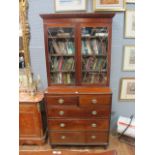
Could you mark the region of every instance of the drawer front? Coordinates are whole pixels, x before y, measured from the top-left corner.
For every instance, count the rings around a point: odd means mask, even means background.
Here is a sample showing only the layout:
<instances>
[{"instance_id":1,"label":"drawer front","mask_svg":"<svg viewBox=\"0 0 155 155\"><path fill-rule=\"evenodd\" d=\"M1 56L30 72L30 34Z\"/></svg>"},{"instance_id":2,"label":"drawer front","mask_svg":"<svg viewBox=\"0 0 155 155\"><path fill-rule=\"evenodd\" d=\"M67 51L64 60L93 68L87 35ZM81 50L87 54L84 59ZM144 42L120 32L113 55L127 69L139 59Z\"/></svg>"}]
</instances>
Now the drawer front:
<instances>
[{"instance_id":1,"label":"drawer front","mask_svg":"<svg viewBox=\"0 0 155 155\"><path fill-rule=\"evenodd\" d=\"M74 131L78 130L85 131L85 130L89 131L89 130L93 131L98 130L107 131L109 128L109 119L90 119L92 120L84 119L49 119L48 122L48 126L49 130L62 130L60 131L65 130Z\"/></svg>"},{"instance_id":2,"label":"drawer front","mask_svg":"<svg viewBox=\"0 0 155 155\"><path fill-rule=\"evenodd\" d=\"M105 95L88 95L80 96L80 106L89 106L92 105L90 106L94 105L94 106L107 104L111 104L111 95L109 94Z\"/></svg>"},{"instance_id":3,"label":"drawer front","mask_svg":"<svg viewBox=\"0 0 155 155\"><path fill-rule=\"evenodd\" d=\"M107 143L108 141L108 132L86 132L85 137L86 135L86 143L93 144Z\"/></svg>"},{"instance_id":4,"label":"drawer front","mask_svg":"<svg viewBox=\"0 0 155 155\"><path fill-rule=\"evenodd\" d=\"M47 96L46 98L47 106L54 105L77 105L78 103L78 97L74 96L76 97L72 96Z\"/></svg>"},{"instance_id":5,"label":"drawer front","mask_svg":"<svg viewBox=\"0 0 155 155\"><path fill-rule=\"evenodd\" d=\"M49 132L50 142L54 144L65 144L63 145L68 144L73 144L84 143L85 141L85 136L83 132Z\"/></svg>"},{"instance_id":6,"label":"drawer front","mask_svg":"<svg viewBox=\"0 0 155 155\"><path fill-rule=\"evenodd\" d=\"M58 106L51 106L47 108L47 113L48 117L59 118L67 117L74 118L82 118L86 117L90 118L105 117L109 117L110 115L110 106L108 105L104 105L104 106L96 108L82 108L71 106L60 106L62 107Z\"/></svg>"}]
</instances>

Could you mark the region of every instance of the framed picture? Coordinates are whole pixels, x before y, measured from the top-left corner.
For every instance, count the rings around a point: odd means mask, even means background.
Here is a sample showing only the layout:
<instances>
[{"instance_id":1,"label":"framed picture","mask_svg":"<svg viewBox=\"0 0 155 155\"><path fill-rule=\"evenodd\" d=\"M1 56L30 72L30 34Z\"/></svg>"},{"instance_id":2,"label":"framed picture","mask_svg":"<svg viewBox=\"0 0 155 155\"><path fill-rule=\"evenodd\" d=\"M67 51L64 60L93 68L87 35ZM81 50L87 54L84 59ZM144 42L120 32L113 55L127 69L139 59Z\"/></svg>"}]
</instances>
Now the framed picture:
<instances>
[{"instance_id":1,"label":"framed picture","mask_svg":"<svg viewBox=\"0 0 155 155\"><path fill-rule=\"evenodd\" d=\"M55 0L55 8L56 12L69 11L85 11L86 9L86 0Z\"/></svg>"},{"instance_id":2,"label":"framed picture","mask_svg":"<svg viewBox=\"0 0 155 155\"><path fill-rule=\"evenodd\" d=\"M93 3L94 11L125 11L125 0L93 0L94 4Z\"/></svg>"},{"instance_id":3,"label":"framed picture","mask_svg":"<svg viewBox=\"0 0 155 155\"><path fill-rule=\"evenodd\" d=\"M135 46L125 46L124 49L123 66L123 71L134 71L135 69Z\"/></svg>"},{"instance_id":4,"label":"framed picture","mask_svg":"<svg viewBox=\"0 0 155 155\"><path fill-rule=\"evenodd\" d=\"M121 78L120 83L120 98L119 96L120 100L124 101L128 101L135 100L135 78L130 78L124 77L126 78Z\"/></svg>"},{"instance_id":5,"label":"framed picture","mask_svg":"<svg viewBox=\"0 0 155 155\"><path fill-rule=\"evenodd\" d=\"M127 10L125 14L125 38L135 38L135 11L133 10Z\"/></svg>"},{"instance_id":6,"label":"framed picture","mask_svg":"<svg viewBox=\"0 0 155 155\"><path fill-rule=\"evenodd\" d=\"M126 0L126 3L135 3L135 0Z\"/></svg>"}]
</instances>

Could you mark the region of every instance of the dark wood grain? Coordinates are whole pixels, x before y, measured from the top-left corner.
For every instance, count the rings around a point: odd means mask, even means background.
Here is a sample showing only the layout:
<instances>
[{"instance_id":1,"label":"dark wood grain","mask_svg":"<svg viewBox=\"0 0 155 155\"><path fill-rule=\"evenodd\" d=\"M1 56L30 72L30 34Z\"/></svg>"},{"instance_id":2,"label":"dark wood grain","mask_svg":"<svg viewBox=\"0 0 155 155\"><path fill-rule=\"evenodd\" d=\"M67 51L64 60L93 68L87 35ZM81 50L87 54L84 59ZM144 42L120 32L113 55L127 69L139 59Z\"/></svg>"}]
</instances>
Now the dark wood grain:
<instances>
[{"instance_id":1,"label":"dark wood grain","mask_svg":"<svg viewBox=\"0 0 155 155\"><path fill-rule=\"evenodd\" d=\"M110 117L110 110L111 110L109 105L105 105L100 107L92 108L93 107L85 108L81 108L73 106L49 106L47 103L48 110L47 108L47 113L48 117L63 118L63 117L68 118L68 117L73 118L86 118L84 117L91 118L103 117L105 118ZM59 113L63 113L62 115ZM94 111L94 115L93 113Z\"/></svg>"},{"instance_id":2,"label":"dark wood grain","mask_svg":"<svg viewBox=\"0 0 155 155\"><path fill-rule=\"evenodd\" d=\"M79 100L80 106L96 106L100 105L111 104L111 95L87 95L83 96L80 96L80 100L79 98L80 102Z\"/></svg>"},{"instance_id":3,"label":"dark wood grain","mask_svg":"<svg viewBox=\"0 0 155 155\"><path fill-rule=\"evenodd\" d=\"M49 130L55 131L58 130L65 131L63 130L70 131L97 131L95 130L104 131L108 131L109 129L109 119L66 119L62 118L64 119L48 119L48 126Z\"/></svg>"},{"instance_id":4,"label":"dark wood grain","mask_svg":"<svg viewBox=\"0 0 155 155\"><path fill-rule=\"evenodd\" d=\"M20 102L19 107L19 143L22 144L37 144L39 145L44 143L45 142L46 134L46 123L44 122L43 124L43 121L42 117L43 117L41 113L40 107L40 103L34 102ZM43 120L45 121L46 121L45 119Z\"/></svg>"}]
</instances>

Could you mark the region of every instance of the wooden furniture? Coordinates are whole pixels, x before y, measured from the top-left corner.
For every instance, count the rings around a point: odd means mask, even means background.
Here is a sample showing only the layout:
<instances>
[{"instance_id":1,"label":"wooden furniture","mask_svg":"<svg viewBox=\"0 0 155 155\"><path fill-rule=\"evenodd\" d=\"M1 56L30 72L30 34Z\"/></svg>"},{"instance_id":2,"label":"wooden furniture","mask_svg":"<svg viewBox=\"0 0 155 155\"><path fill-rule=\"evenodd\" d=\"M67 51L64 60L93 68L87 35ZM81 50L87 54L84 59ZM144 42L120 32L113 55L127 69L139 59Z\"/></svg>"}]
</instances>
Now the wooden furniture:
<instances>
[{"instance_id":1,"label":"wooden furniture","mask_svg":"<svg viewBox=\"0 0 155 155\"><path fill-rule=\"evenodd\" d=\"M24 93L20 93L19 98L20 103L19 106L19 143L22 144L37 144L39 145L44 143L45 142L46 134L46 125L45 110L43 100L43 94L39 93L38 92L35 96L31 96L29 95Z\"/></svg>"},{"instance_id":2,"label":"wooden furniture","mask_svg":"<svg viewBox=\"0 0 155 155\"><path fill-rule=\"evenodd\" d=\"M42 15L44 26L44 33L46 57L46 65L47 71L48 87L45 93L45 97L48 126L48 135L50 139L50 143L53 145L102 145L107 146L108 144L110 123L111 108L112 92L109 86L110 76L111 46L112 20L113 14L51 14L47 15Z\"/></svg>"}]
</instances>

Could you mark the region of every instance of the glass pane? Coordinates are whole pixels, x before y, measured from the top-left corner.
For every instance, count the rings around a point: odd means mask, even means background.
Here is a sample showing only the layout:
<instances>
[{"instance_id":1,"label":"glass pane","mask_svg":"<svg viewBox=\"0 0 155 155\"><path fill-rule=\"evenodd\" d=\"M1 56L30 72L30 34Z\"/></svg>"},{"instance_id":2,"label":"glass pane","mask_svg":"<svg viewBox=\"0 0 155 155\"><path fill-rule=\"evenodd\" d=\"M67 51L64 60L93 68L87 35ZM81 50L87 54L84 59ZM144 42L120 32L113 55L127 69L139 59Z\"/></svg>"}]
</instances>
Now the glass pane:
<instances>
[{"instance_id":1,"label":"glass pane","mask_svg":"<svg viewBox=\"0 0 155 155\"><path fill-rule=\"evenodd\" d=\"M48 29L48 44L49 52L50 70L51 80L52 84L74 84L75 82L75 52L74 33L74 29L72 28L61 28L53 27Z\"/></svg>"},{"instance_id":2,"label":"glass pane","mask_svg":"<svg viewBox=\"0 0 155 155\"><path fill-rule=\"evenodd\" d=\"M82 83L87 84L106 84L107 80L107 64L108 62L107 57L108 39L108 32L106 27L84 27L81 29L82 43Z\"/></svg>"}]
</instances>

